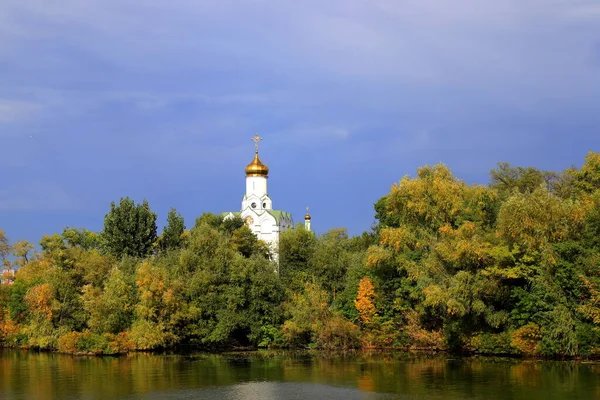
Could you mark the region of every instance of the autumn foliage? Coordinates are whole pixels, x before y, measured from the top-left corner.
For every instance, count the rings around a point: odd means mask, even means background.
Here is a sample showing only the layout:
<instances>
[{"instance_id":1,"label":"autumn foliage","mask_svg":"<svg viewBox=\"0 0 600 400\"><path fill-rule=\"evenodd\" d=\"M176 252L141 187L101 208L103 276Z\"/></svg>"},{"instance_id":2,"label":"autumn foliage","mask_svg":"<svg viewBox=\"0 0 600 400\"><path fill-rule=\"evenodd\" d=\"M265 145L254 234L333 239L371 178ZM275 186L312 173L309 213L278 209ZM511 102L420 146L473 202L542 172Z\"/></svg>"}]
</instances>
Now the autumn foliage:
<instances>
[{"instance_id":1,"label":"autumn foliage","mask_svg":"<svg viewBox=\"0 0 600 400\"><path fill-rule=\"evenodd\" d=\"M564 357L600 355L600 153L589 152L581 167L555 172L501 163L492 171L489 185L466 184L442 164L418 168L415 176L405 176L375 203L376 226L359 236L350 237L343 227L317 235L300 226L281 233L277 263L268 245L258 240L240 218L225 219L215 214L202 214L187 231L182 217L172 208L161 236L156 235L156 216L145 201L139 204L127 198L112 204L101 233L71 228L42 238L37 252L25 241L10 242L0 230L0 260L6 272L0 288L0 345L54 350L80 354L111 354L185 346L213 350L235 347L312 348L331 350L362 348L395 348L511 355Z\"/></svg>"},{"instance_id":2,"label":"autumn foliage","mask_svg":"<svg viewBox=\"0 0 600 400\"><path fill-rule=\"evenodd\" d=\"M360 281L356 300L354 302L355 306L359 313L361 319L364 324L368 324L373 321L374 316L376 315L376 311L374 303L375 295L374 287L370 279L364 276Z\"/></svg>"}]
</instances>

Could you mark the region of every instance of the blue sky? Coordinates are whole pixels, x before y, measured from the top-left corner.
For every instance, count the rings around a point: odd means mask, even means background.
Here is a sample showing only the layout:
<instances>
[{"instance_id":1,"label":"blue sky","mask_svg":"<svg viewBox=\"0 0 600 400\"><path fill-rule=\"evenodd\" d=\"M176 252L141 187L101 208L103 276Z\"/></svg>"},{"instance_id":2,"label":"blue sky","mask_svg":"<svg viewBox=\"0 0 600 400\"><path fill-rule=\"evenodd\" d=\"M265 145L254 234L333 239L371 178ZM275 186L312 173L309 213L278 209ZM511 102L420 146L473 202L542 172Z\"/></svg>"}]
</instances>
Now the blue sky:
<instances>
[{"instance_id":1,"label":"blue sky","mask_svg":"<svg viewBox=\"0 0 600 400\"><path fill-rule=\"evenodd\" d=\"M253 157L252 134L262 135L261 158L270 168L269 191L276 208L289 211L301 222L305 205L311 206L313 225L319 233L334 227L347 227L352 235L369 229L373 221L372 203L389 191L390 185L425 164L444 163L460 178L470 183L488 183L488 172L500 161L553 170L581 164L588 150L600 151L600 3L596 0L460 0L280 1L116 0L2 0L0 12L0 226L12 240L26 239L37 243L42 235L61 231L66 225L99 231L111 201L127 195L139 201L146 197L163 227L169 207L177 207L190 227L202 211L217 212L239 209L244 190L244 167Z\"/></svg>"}]
</instances>

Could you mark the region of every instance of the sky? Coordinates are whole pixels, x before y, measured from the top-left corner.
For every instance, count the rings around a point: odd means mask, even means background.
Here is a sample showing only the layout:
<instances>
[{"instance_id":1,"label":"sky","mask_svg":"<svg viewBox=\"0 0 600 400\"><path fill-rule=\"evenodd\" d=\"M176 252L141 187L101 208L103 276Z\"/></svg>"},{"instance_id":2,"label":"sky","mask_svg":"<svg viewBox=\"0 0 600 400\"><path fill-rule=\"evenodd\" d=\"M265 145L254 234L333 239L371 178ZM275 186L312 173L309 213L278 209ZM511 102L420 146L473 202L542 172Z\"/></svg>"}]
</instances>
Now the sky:
<instances>
[{"instance_id":1,"label":"sky","mask_svg":"<svg viewBox=\"0 0 600 400\"><path fill-rule=\"evenodd\" d=\"M297 222L302 221L305 207L310 205L314 229L320 233L336 227L346 227L352 236L370 229L374 221L373 204L405 175L414 176L419 166L445 163L457 177L470 184L488 184L490 171L499 162L557 171L581 164L588 151L600 151L600 3L596 0L318 0L289 1L201 0L1 0L0 5L0 227L10 239L38 242L44 234L60 233L67 226L100 231L111 202L127 195L140 203L145 198L158 216L159 231L164 226L169 208L176 207L190 227L203 212L239 211L245 188L244 167L254 158L251 138L256 131L262 136L260 159L270 167L269 192L275 208L291 212Z\"/></svg>"}]
</instances>

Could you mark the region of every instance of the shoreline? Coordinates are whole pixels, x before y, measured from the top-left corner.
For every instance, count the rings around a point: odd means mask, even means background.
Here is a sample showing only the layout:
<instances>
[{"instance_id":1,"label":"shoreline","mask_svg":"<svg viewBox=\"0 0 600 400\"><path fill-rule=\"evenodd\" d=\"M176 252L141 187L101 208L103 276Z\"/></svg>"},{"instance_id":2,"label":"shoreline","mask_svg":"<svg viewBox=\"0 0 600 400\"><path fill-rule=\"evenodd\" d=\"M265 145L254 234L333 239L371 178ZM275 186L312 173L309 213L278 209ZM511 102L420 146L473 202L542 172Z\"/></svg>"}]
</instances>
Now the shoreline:
<instances>
[{"instance_id":1,"label":"shoreline","mask_svg":"<svg viewBox=\"0 0 600 400\"><path fill-rule=\"evenodd\" d=\"M78 357L96 357L100 358L109 357L128 357L136 355L175 355L180 356L203 355L253 355L264 356L280 354L291 354L317 356L325 358L334 357L378 356L385 355L416 355L434 358L441 357L448 357L454 359L500 359L520 361L553 361L576 362L600 362L600 355L594 355L586 356L582 355L559 357L553 357L538 355L532 355L481 353L461 353L444 350L391 348L333 350L302 348L276 348L270 349L254 347L232 347L215 350L210 350L199 347L189 348L185 350L180 347L150 350L133 350L125 352L115 353L73 352L62 352L55 349L45 349L22 347L0 346L0 350L9 350L62 355Z\"/></svg>"}]
</instances>

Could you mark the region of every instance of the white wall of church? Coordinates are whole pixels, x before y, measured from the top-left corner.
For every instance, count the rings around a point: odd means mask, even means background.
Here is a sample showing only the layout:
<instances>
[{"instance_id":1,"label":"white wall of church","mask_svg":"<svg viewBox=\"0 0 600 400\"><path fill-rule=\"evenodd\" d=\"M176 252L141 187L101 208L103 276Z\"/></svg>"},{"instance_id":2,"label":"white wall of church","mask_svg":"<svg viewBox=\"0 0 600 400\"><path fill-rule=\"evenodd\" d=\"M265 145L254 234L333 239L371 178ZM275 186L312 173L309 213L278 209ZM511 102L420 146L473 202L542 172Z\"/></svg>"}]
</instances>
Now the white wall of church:
<instances>
[{"instance_id":1,"label":"white wall of church","mask_svg":"<svg viewBox=\"0 0 600 400\"><path fill-rule=\"evenodd\" d=\"M267 194L267 178L259 176L251 176L246 178L246 196L255 195L260 198Z\"/></svg>"}]
</instances>

